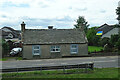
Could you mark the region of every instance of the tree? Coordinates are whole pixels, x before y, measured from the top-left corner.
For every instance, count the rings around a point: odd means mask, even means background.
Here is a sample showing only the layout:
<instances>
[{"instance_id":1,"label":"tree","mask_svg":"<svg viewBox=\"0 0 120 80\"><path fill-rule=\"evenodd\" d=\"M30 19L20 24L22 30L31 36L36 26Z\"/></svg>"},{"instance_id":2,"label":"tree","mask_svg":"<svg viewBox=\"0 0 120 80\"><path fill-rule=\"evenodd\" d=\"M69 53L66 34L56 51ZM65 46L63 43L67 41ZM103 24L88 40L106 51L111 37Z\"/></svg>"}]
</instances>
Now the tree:
<instances>
[{"instance_id":1,"label":"tree","mask_svg":"<svg viewBox=\"0 0 120 80\"><path fill-rule=\"evenodd\" d=\"M120 8L119 6L116 10L116 14L118 15L117 19L119 22L120 18ZM119 23L120 25L120 22Z\"/></svg>"},{"instance_id":2,"label":"tree","mask_svg":"<svg viewBox=\"0 0 120 80\"><path fill-rule=\"evenodd\" d=\"M6 56L9 51L9 47L7 42L3 39L2 42L2 55L4 58L5 54Z\"/></svg>"},{"instance_id":3,"label":"tree","mask_svg":"<svg viewBox=\"0 0 120 80\"><path fill-rule=\"evenodd\" d=\"M90 27L87 33L88 45L93 46L98 46L99 45L100 37L102 36L98 36L96 35L97 31L96 32L97 27L92 27L91 29Z\"/></svg>"},{"instance_id":4,"label":"tree","mask_svg":"<svg viewBox=\"0 0 120 80\"><path fill-rule=\"evenodd\" d=\"M116 46L118 49L119 51L120 49L120 39L119 37L118 42L116 42Z\"/></svg>"},{"instance_id":5,"label":"tree","mask_svg":"<svg viewBox=\"0 0 120 80\"><path fill-rule=\"evenodd\" d=\"M110 40L110 38L105 37L100 40L100 45L102 46L106 46L104 45L109 44Z\"/></svg>"},{"instance_id":6,"label":"tree","mask_svg":"<svg viewBox=\"0 0 120 80\"><path fill-rule=\"evenodd\" d=\"M118 42L119 36L120 35L114 34L116 35L111 35L110 41L111 47L115 47L116 45L117 40Z\"/></svg>"},{"instance_id":7,"label":"tree","mask_svg":"<svg viewBox=\"0 0 120 80\"><path fill-rule=\"evenodd\" d=\"M88 23L83 16L79 16L77 20L75 22L77 23L73 26L75 26L75 28L83 28L86 34L88 29L89 24Z\"/></svg>"}]
</instances>

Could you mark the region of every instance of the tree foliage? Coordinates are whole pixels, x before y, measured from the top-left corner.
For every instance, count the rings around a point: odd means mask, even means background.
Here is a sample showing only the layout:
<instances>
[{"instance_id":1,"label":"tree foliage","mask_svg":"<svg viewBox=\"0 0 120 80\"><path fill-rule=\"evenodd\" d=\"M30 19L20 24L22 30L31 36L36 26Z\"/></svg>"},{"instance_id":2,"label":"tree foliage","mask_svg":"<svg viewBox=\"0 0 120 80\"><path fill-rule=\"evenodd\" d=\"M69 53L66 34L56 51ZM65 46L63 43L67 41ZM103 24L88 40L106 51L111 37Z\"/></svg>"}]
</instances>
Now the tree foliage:
<instances>
[{"instance_id":1,"label":"tree foliage","mask_svg":"<svg viewBox=\"0 0 120 80\"><path fill-rule=\"evenodd\" d=\"M83 28L86 34L87 32L87 31L89 24L88 23L83 16L79 16L77 20L75 22L77 23L73 26L75 26L75 28Z\"/></svg>"},{"instance_id":2,"label":"tree foliage","mask_svg":"<svg viewBox=\"0 0 120 80\"><path fill-rule=\"evenodd\" d=\"M115 35L111 35L111 38L108 40L107 45L105 49L108 51L113 51L120 50L120 35L116 34Z\"/></svg>"},{"instance_id":3,"label":"tree foliage","mask_svg":"<svg viewBox=\"0 0 120 80\"><path fill-rule=\"evenodd\" d=\"M6 56L9 50L9 47L7 42L3 39L2 42L2 54L3 58L5 54Z\"/></svg>"},{"instance_id":4,"label":"tree foliage","mask_svg":"<svg viewBox=\"0 0 120 80\"><path fill-rule=\"evenodd\" d=\"M115 34L116 35L111 35L110 42L111 46L114 47L116 46L116 42L118 41L119 37L119 35Z\"/></svg>"},{"instance_id":5,"label":"tree foliage","mask_svg":"<svg viewBox=\"0 0 120 80\"><path fill-rule=\"evenodd\" d=\"M119 6L116 10L116 14L118 15L117 20L120 20L120 8ZM119 21L119 23L120 23L120 22Z\"/></svg>"},{"instance_id":6,"label":"tree foliage","mask_svg":"<svg viewBox=\"0 0 120 80\"><path fill-rule=\"evenodd\" d=\"M96 32L97 27L91 27L93 28L89 28L89 30L87 32L88 45L93 46L98 46L99 45L99 41L101 36L98 36L96 35L97 31Z\"/></svg>"},{"instance_id":7,"label":"tree foliage","mask_svg":"<svg viewBox=\"0 0 120 80\"><path fill-rule=\"evenodd\" d=\"M103 47L107 44L109 44L110 38L105 37L101 39L100 42L100 46L104 46Z\"/></svg>"}]
</instances>

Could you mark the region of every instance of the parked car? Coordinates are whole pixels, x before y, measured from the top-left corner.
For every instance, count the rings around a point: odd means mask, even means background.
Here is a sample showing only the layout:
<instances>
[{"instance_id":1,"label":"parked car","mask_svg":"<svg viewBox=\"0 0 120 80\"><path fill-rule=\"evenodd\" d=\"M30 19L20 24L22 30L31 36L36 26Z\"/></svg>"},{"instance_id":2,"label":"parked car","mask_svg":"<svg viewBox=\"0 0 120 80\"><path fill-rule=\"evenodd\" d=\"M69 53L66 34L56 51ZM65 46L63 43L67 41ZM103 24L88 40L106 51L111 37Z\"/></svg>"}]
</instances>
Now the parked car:
<instances>
[{"instance_id":1,"label":"parked car","mask_svg":"<svg viewBox=\"0 0 120 80\"><path fill-rule=\"evenodd\" d=\"M10 56L14 56L19 54L22 50L22 48L13 48L10 53Z\"/></svg>"}]
</instances>

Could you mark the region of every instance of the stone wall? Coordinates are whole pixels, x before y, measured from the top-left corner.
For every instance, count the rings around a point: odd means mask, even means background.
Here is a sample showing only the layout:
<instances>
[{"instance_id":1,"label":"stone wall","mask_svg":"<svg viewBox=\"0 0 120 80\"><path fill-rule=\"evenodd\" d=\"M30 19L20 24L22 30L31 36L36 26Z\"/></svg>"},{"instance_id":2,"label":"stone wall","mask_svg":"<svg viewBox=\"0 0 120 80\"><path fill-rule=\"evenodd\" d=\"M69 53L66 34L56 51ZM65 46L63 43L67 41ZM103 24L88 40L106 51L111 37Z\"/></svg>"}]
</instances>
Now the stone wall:
<instances>
[{"instance_id":1,"label":"stone wall","mask_svg":"<svg viewBox=\"0 0 120 80\"><path fill-rule=\"evenodd\" d=\"M58 58L66 56L84 56L88 55L88 45L86 44L78 44L78 53L76 54L71 54L70 48L71 46L71 44L57 44L55 45L60 45L60 52L54 53L56 52L50 52L50 49L51 45L40 45L40 53L41 51L40 56L36 55L38 56L33 56L32 51L32 45L24 45L23 48L23 58L29 59L33 59L36 58L34 59L39 58Z\"/></svg>"}]
</instances>

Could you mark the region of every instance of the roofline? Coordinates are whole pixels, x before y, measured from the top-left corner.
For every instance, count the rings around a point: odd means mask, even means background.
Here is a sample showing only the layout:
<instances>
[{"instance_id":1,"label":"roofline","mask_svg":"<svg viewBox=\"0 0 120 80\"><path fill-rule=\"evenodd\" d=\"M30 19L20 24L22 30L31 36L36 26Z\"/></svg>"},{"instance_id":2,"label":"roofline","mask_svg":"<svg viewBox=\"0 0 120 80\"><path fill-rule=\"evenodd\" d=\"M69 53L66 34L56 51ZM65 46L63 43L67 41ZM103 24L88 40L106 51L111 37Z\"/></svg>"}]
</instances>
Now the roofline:
<instances>
[{"instance_id":1,"label":"roofline","mask_svg":"<svg viewBox=\"0 0 120 80\"><path fill-rule=\"evenodd\" d=\"M24 29L27 30L39 30L37 31L42 30L82 30L80 29Z\"/></svg>"},{"instance_id":2,"label":"roofline","mask_svg":"<svg viewBox=\"0 0 120 80\"><path fill-rule=\"evenodd\" d=\"M88 42L84 42L86 43L50 43L46 44L48 43L40 44L24 44L23 42L23 45L53 45L66 44L88 44Z\"/></svg>"}]
</instances>

